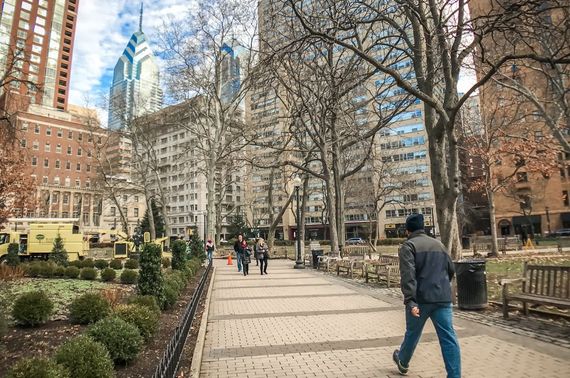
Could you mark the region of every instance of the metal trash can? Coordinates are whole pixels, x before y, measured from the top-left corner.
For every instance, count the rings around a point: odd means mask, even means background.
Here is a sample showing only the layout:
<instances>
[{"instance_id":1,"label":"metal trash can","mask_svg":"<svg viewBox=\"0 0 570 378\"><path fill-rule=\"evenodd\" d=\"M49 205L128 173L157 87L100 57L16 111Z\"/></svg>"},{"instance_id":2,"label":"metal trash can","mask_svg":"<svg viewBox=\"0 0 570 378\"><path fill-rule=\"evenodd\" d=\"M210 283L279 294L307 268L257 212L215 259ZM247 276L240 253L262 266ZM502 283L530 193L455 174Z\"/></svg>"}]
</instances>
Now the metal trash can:
<instances>
[{"instance_id":1,"label":"metal trash can","mask_svg":"<svg viewBox=\"0 0 570 378\"><path fill-rule=\"evenodd\" d=\"M457 289L457 296L458 308L466 310L478 310L486 308L488 304L487 299L486 264L485 260L463 260L455 262Z\"/></svg>"},{"instance_id":2,"label":"metal trash can","mask_svg":"<svg viewBox=\"0 0 570 378\"><path fill-rule=\"evenodd\" d=\"M323 255L325 251L321 250L312 250L312 265L313 269L317 269L318 267L318 257Z\"/></svg>"}]
</instances>

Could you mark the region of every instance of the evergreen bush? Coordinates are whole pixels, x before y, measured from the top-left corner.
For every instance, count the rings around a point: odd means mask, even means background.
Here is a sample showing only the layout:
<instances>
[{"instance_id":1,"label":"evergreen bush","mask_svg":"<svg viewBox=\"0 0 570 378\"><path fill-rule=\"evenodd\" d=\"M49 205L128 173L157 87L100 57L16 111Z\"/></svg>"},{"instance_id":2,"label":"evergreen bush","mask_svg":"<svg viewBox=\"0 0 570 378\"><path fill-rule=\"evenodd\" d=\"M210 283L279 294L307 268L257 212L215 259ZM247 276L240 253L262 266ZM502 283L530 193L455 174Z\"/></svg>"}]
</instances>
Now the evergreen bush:
<instances>
[{"instance_id":1,"label":"evergreen bush","mask_svg":"<svg viewBox=\"0 0 570 378\"><path fill-rule=\"evenodd\" d=\"M89 267L81 269L80 274L80 278L84 280L95 280L97 277L97 270L94 268L90 268Z\"/></svg>"},{"instance_id":2,"label":"evergreen bush","mask_svg":"<svg viewBox=\"0 0 570 378\"><path fill-rule=\"evenodd\" d=\"M10 266L14 267L20 264L20 260L18 252L19 252L19 245L16 243L11 243L8 245L7 254L7 258L6 263Z\"/></svg>"},{"instance_id":3,"label":"evergreen bush","mask_svg":"<svg viewBox=\"0 0 570 378\"><path fill-rule=\"evenodd\" d=\"M134 304L147 307L148 308L159 316L160 314L160 307L155 297L154 296L146 295L133 295L135 296L131 296L128 300L128 304Z\"/></svg>"},{"instance_id":4,"label":"evergreen bush","mask_svg":"<svg viewBox=\"0 0 570 378\"><path fill-rule=\"evenodd\" d=\"M137 269L139 268L139 264L138 260L134 259L129 259L125 262L124 267L126 269Z\"/></svg>"},{"instance_id":5,"label":"evergreen bush","mask_svg":"<svg viewBox=\"0 0 570 378\"><path fill-rule=\"evenodd\" d=\"M123 265L121 260L119 259L113 259L110 263L109 267L116 270L120 270L123 269Z\"/></svg>"},{"instance_id":6,"label":"evergreen bush","mask_svg":"<svg viewBox=\"0 0 570 378\"><path fill-rule=\"evenodd\" d=\"M165 269L169 268L171 264L171 260L167 257L163 257L161 260L162 267Z\"/></svg>"},{"instance_id":7,"label":"evergreen bush","mask_svg":"<svg viewBox=\"0 0 570 378\"><path fill-rule=\"evenodd\" d=\"M143 344L143 339L139 332L138 328L134 325L128 323L117 316L105 318L90 326L86 333L95 340L103 344L109 352L111 359L116 363L126 363L132 360L137 356L141 349Z\"/></svg>"},{"instance_id":8,"label":"evergreen bush","mask_svg":"<svg viewBox=\"0 0 570 378\"><path fill-rule=\"evenodd\" d=\"M84 268L93 268L95 267L93 259L89 258L85 258L81 263L81 267Z\"/></svg>"},{"instance_id":9,"label":"evergreen bush","mask_svg":"<svg viewBox=\"0 0 570 378\"><path fill-rule=\"evenodd\" d=\"M66 267L59 265L55 267L53 274L54 277L65 277Z\"/></svg>"},{"instance_id":10,"label":"evergreen bush","mask_svg":"<svg viewBox=\"0 0 570 378\"><path fill-rule=\"evenodd\" d=\"M101 280L105 282L109 282L113 281L116 277L116 271L110 268L105 268L101 273Z\"/></svg>"},{"instance_id":11,"label":"evergreen bush","mask_svg":"<svg viewBox=\"0 0 570 378\"><path fill-rule=\"evenodd\" d=\"M98 259L94 261L94 264L97 269L102 270L109 267L109 262L105 260L101 259Z\"/></svg>"},{"instance_id":12,"label":"evergreen bush","mask_svg":"<svg viewBox=\"0 0 570 378\"><path fill-rule=\"evenodd\" d=\"M122 284L136 284L139 278L139 275L136 270L126 269L121 273L120 280Z\"/></svg>"},{"instance_id":13,"label":"evergreen bush","mask_svg":"<svg viewBox=\"0 0 570 378\"><path fill-rule=\"evenodd\" d=\"M202 263L206 258L205 248L205 244L204 243L196 233L194 233L191 237L189 242L190 256L192 258L198 259Z\"/></svg>"},{"instance_id":14,"label":"evergreen bush","mask_svg":"<svg viewBox=\"0 0 570 378\"><path fill-rule=\"evenodd\" d=\"M80 269L83 267L83 262L80 260L75 260L68 263L68 266L72 266L76 267Z\"/></svg>"},{"instance_id":15,"label":"evergreen bush","mask_svg":"<svg viewBox=\"0 0 570 378\"><path fill-rule=\"evenodd\" d=\"M34 262L24 264L23 266L25 275L32 278L35 278L40 276L41 268L41 262L37 261L32 261Z\"/></svg>"},{"instance_id":16,"label":"evergreen bush","mask_svg":"<svg viewBox=\"0 0 570 378\"><path fill-rule=\"evenodd\" d=\"M108 301L99 293L86 293L76 298L70 305L69 308L70 315L69 316L71 322L75 324L88 324L93 323L107 316L111 313L111 307Z\"/></svg>"},{"instance_id":17,"label":"evergreen bush","mask_svg":"<svg viewBox=\"0 0 570 378\"><path fill-rule=\"evenodd\" d=\"M183 240L177 240L172 243L172 269L177 270L184 270L187 260L187 255L186 251L187 245Z\"/></svg>"},{"instance_id":18,"label":"evergreen bush","mask_svg":"<svg viewBox=\"0 0 570 378\"><path fill-rule=\"evenodd\" d=\"M127 322L134 325L138 328L140 335L148 342L158 329L159 315L148 307L143 305L133 304L126 305L120 305L115 308L115 315Z\"/></svg>"},{"instance_id":19,"label":"evergreen bush","mask_svg":"<svg viewBox=\"0 0 570 378\"><path fill-rule=\"evenodd\" d=\"M114 366L109 354L104 345L85 335L80 335L65 342L57 351L55 356L56 362L68 369L71 377L76 378L110 378L115 377Z\"/></svg>"},{"instance_id":20,"label":"evergreen bush","mask_svg":"<svg viewBox=\"0 0 570 378\"><path fill-rule=\"evenodd\" d=\"M68 262L68 254L64 246L63 240L59 232L53 242L53 247L50 255L49 256L49 260L54 262L56 264L64 266L67 266Z\"/></svg>"},{"instance_id":21,"label":"evergreen bush","mask_svg":"<svg viewBox=\"0 0 570 378\"><path fill-rule=\"evenodd\" d=\"M63 366L50 359L39 357L25 357L17 362L8 372L6 378L69 378L70 376L69 371Z\"/></svg>"},{"instance_id":22,"label":"evergreen bush","mask_svg":"<svg viewBox=\"0 0 570 378\"><path fill-rule=\"evenodd\" d=\"M152 295L156 297L158 302L161 303L163 296L163 277L161 269L161 246L156 244L146 243L143 247L140 257L140 267L138 283L138 292L142 295Z\"/></svg>"},{"instance_id":23,"label":"evergreen bush","mask_svg":"<svg viewBox=\"0 0 570 378\"><path fill-rule=\"evenodd\" d=\"M14 303L12 310L12 317L17 323L23 326L36 326L47 322L53 312L54 306L52 302L44 292L40 291L34 291L32 292L24 293L18 297Z\"/></svg>"},{"instance_id":24,"label":"evergreen bush","mask_svg":"<svg viewBox=\"0 0 570 378\"><path fill-rule=\"evenodd\" d=\"M80 273L80 269L78 267L74 266L67 266L69 267L65 268L65 277L70 278L76 278L78 277Z\"/></svg>"},{"instance_id":25,"label":"evergreen bush","mask_svg":"<svg viewBox=\"0 0 570 378\"><path fill-rule=\"evenodd\" d=\"M5 335L8 329L8 323L6 318L2 310L0 308L0 339Z\"/></svg>"},{"instance_id":26,"label":"evergreen bush","mask_svg":"<svg viewBox=\"0 0 570 378\"><path fill-rule=\"evenodd\" d=\"M48 278L53 278L56 265L56 264L50 261L42 261L38 263L39 267L39 274L41 277Z\"/></svg>"}]
</instances>

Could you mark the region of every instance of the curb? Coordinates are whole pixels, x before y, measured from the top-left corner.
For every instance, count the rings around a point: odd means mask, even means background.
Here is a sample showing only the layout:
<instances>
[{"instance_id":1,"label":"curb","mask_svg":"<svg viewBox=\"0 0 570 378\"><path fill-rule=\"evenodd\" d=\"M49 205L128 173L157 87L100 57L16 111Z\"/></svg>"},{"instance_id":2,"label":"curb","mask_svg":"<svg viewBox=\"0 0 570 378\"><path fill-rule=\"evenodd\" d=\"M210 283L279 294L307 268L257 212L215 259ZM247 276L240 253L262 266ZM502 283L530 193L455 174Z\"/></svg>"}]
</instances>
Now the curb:
<instances>
[{"instance_id":1,"label":"curb","mask_svg":"<svg viewBox=\"0 0 570 378\"><path fill-rule=\"evenodd\" d=\"M189 376L194 378L198 378L200 374L201 367L205 342L209 311L212 290L216 271L216 267L212 267L213 269L211 278L206 299L203 312L198 336L197 337L196 345L194 350L190 372Z\"/></svg>"}]
</instances>

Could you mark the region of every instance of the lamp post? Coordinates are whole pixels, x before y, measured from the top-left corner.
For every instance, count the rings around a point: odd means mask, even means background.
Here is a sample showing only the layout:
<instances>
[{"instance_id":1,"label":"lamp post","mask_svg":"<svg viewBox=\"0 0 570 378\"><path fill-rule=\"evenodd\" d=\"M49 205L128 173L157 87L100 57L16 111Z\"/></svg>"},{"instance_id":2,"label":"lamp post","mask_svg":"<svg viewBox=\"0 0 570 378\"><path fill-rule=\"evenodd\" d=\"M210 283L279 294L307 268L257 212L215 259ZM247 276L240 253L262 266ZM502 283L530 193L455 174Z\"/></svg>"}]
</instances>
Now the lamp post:
<instances>
[{"instance_id":1,"label":"lamp post","mask_svg":"<svg viewBox=\"0 0 570 378\"><path fill-rule=\"evenodd\" d=\"M293 181L295 189L296 195L296 221L297 219L296 226L296 262L294 268L297 269L304 269L304 266L301 254L300 226L300 206L299 191L302 181L299 176L296 176Z\"/></svg>"}]
</instances>

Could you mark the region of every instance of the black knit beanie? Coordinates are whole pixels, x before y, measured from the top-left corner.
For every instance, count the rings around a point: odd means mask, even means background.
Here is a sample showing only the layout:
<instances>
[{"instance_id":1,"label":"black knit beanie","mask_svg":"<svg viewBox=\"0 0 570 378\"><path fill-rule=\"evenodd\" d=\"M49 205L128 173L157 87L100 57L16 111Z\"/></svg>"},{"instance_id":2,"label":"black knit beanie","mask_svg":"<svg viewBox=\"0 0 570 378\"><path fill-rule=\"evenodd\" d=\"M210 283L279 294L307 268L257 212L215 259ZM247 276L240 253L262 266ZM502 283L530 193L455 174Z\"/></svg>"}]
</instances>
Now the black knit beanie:
<instances>
[{"instance_id":1,"label":"black knit beanie","mask_svg":"<svg viewBox=\"0 0 570 378\"><path fill-rule=\"evenodd\" d=\"M413 214L409 216L408 216L406 220L406 230L413 232L419 230L423 230L424 228L424 218L423 214Z\"/></svg>"}]
</instances>

